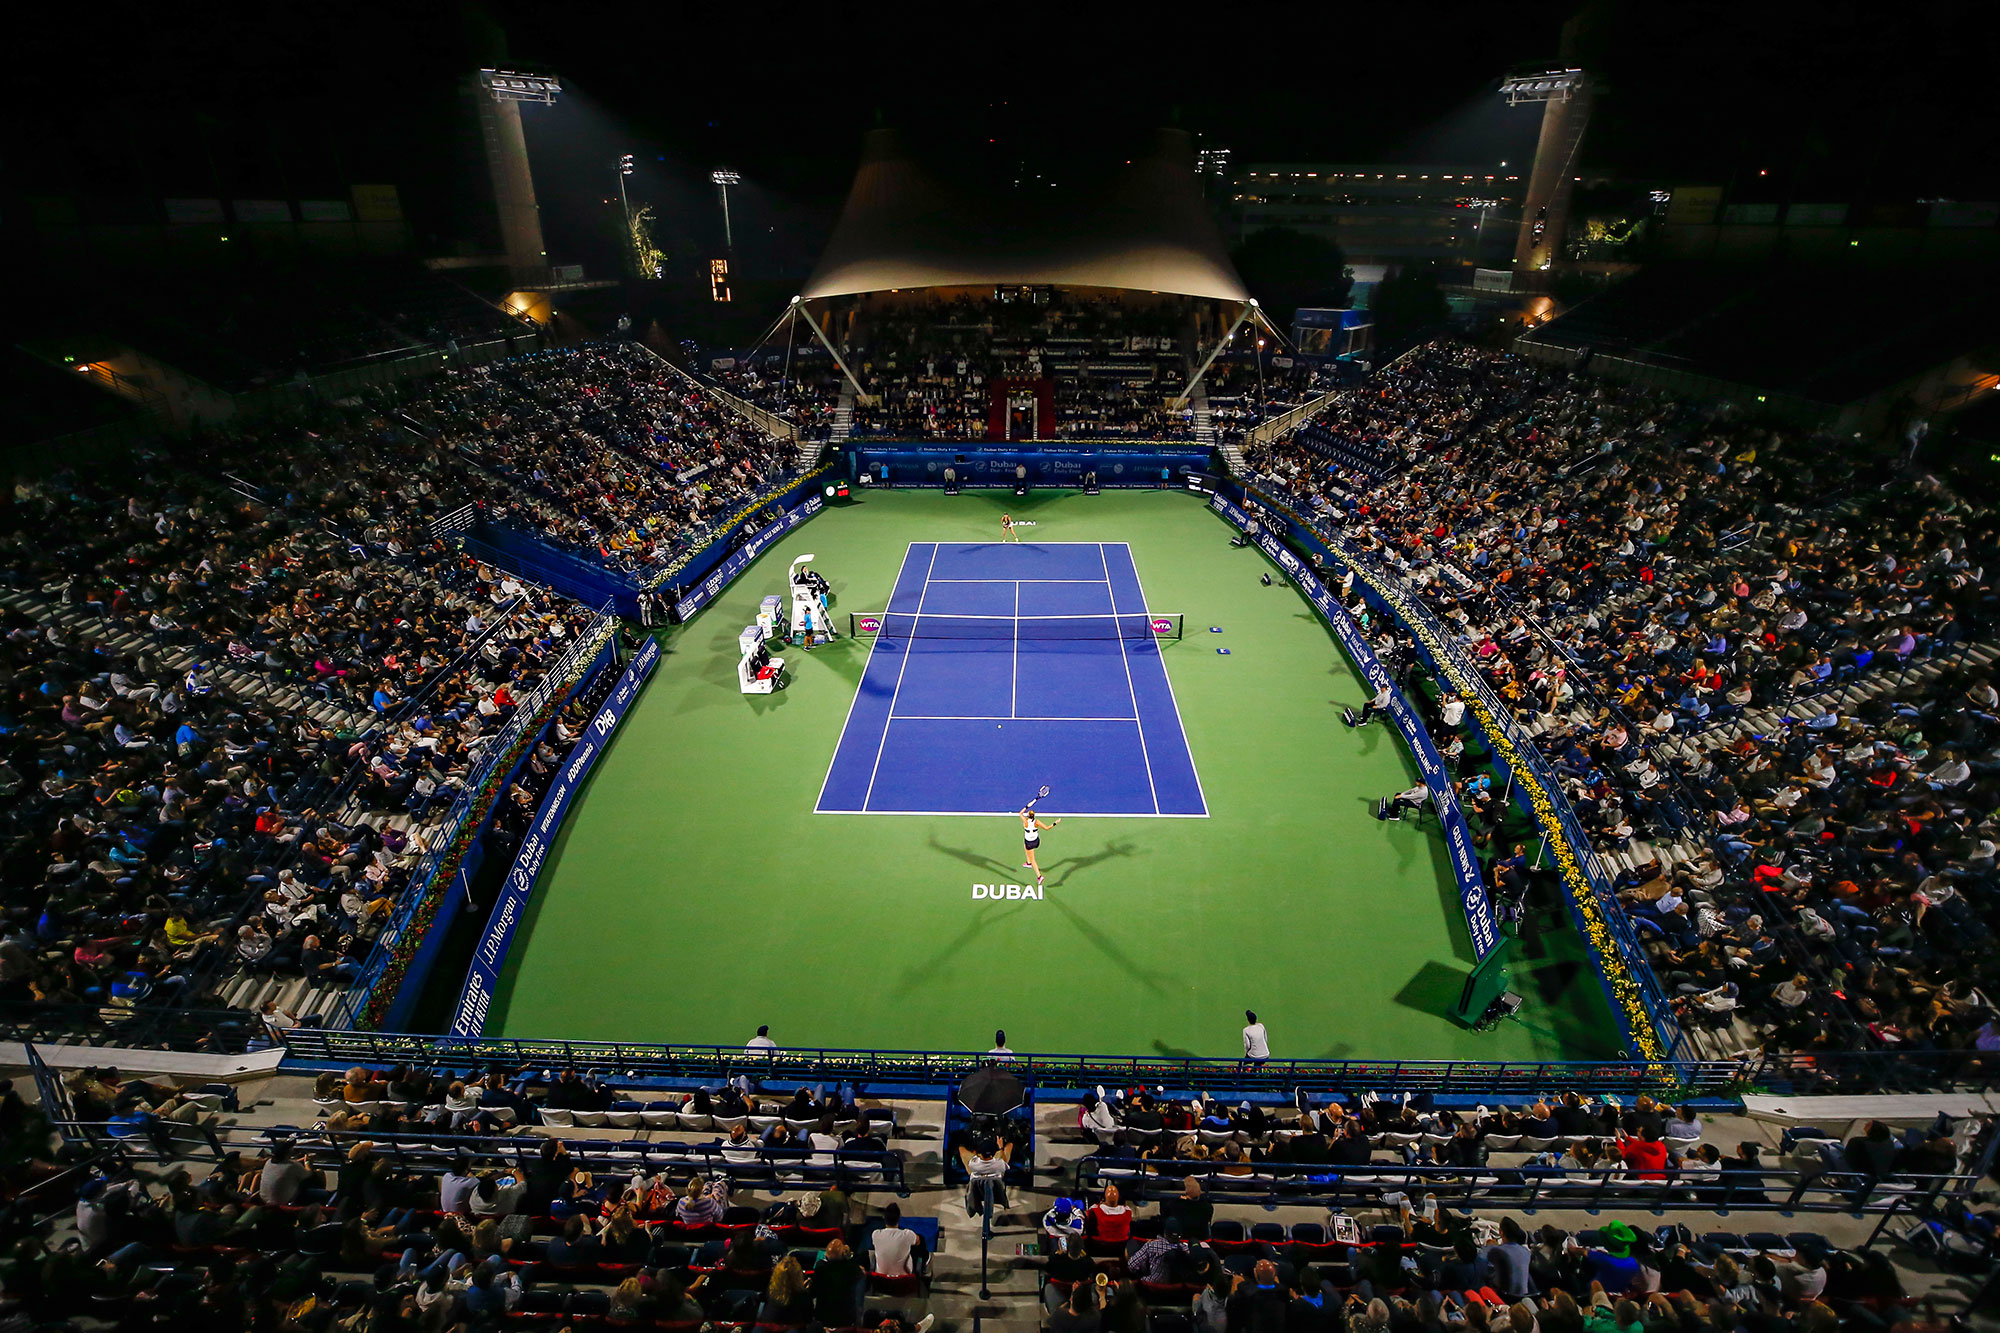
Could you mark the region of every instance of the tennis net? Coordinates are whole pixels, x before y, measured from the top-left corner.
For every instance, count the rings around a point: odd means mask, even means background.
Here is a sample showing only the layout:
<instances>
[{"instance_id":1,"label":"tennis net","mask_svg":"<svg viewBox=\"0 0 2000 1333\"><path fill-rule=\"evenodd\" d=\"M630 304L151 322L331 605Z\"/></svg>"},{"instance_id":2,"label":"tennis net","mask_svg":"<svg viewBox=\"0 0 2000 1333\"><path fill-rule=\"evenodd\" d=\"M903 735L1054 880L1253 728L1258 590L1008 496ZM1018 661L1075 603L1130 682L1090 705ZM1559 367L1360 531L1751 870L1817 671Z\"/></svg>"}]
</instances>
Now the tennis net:
<instances>
[{"instance_id":1,"label":"tennis net","mask_svg":"<svg viewBox=\"0 0 2000 1333\"><path fill-rule=\"evenodd\" d=\"M890 612L849 613L851 635L902 639L953 639L982 641L1047 640L1125 641L1179 640L1183 634L1183 614L1159 612L1102 614L1024 616Z\"/></svg>"}]
</instances>

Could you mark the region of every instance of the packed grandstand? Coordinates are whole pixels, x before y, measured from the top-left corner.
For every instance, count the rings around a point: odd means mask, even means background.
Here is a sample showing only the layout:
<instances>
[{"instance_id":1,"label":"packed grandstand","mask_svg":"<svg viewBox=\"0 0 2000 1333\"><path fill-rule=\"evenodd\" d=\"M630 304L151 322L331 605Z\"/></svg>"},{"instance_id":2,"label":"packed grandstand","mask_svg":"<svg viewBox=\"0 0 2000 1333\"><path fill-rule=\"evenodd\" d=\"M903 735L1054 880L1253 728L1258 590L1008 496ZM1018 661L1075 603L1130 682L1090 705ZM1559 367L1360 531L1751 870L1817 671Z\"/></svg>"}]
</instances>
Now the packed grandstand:
<instances>
[{"instance_id":1,"label":"packed grandstand","mask_svg":"<svg viewBox=\"0 0 2000 1333\"><path fill-rule=\"evenodd\" d=\"M233 1053L288 1040L341 1070L277 1078L268 1112L218 1085L152 1081L70 1061L59 1113L119 1152L92 1164L74 1212L80 1252L30 1243L13 1258L7 1291L26 1315L59 1316L78 1285L107 1319L440 1328L447 1320L788 1327L919 1319L937 1224L911 1231L875 1205L909 1190L914 1157L941 1149L980 1177L984 1133L954 1112L795 1071L700 1080L542 1058L347 1063L304 1037L367 1020L399 939L423 927L437 855L476 809L498 850L516 844L611 678L570 696L544 688L620 618L471 552L466 525L520 534L644 590L797 482L805 456L731 409L744 399L802 426L831 419L841 383L701 365L728 401L634 343L590 343L518 356L210 438L199 455L144 454L116 475L74 468L17 483L7 543L9 999L41 1025ZM1255 420L1316 402L1305 423L1246 451L1246 499L1275 522L1291 514L1355 563L1328 576L1356 598L1356 574L1391 580L1430 609L1558 775L1695 1057L1757 1062L1825 1051L1980 1055L2000 1043L1990 946L2000 714L1992 680L1994 517L1931 480L1895 485L1822 439L1481 347L1433 340L1359 381L1306 367L1259 382L1255 360L1221 361L1208 392ZM1117 1082L998 1121L1001 1143L1040 1160L1065 1198L1011 1167L1015 1211L1041 1235L1041 1304L1053 1329L1888 1327L1912 1314L1901 1274L1845 1224L1960 1189L1984 1168L1991 1129L1961 1114L1907 1127L1791 1131L1775 1146L1717 1110L1516 1085L1517 1096L1319 1086L1307 1067L1214 1100ZM974 372L1016 373L1008 340L925 343L944 323L886 323L848 348L883 407L855 429L929 440ZM1527 872L1496 840L1503 799L1453 690L1417 691L1447 752L1497 900L1519 900ZM1057 395L1077 433L1174 433L1169 417ZM40 1112L9 1094L19 1184L61 1171L35 1142ZM1780 1207L1826 1215L1824 1230L1726 1231L1715 1213ZM1169 342L1158 323L1084 308L1085 336ZM1519 1211L1587 1206L1631 1217L1572 1232ZM1355 602L1385 648L1404 631Z\"/></svg>"},{"instance_id":2,"label":"packed grandstand","mask_svg":"<svg viewBox=\"0 0 2000 1333\"><path fill-rule=\"evenodd\" d=\"M1 530L5 1017L22 1077L0 1088L7 1326L390 1331L633 1327L686 1333L1041 1328L1057 1333L1622 1333L1941 1328L1994 1274L1995 881L2000 811L1994 512L1902 458L1785 421L1428 327L1368 359L1287 350L1234 270L1172 132L1106 180L1096 209L983 214L953 199L878 130L821 262L762 341L727 346L523 318L406 264L367 265L359 280L245 279L237 308L154 349L258 405L191 430L21 470ZM762 798L849 697L780 695L778 645L865 701L875 653L897 659L860 807L873 792L912 647L881 626L934 582L883 578L884 612L828 619L820 557L777 542L845 497L852 544L1017 557L1032 488L1096 505L1101 479L1209 526L1183 557L1255 571L1206 595L1312 631L1311 658L1260 662L1270 679L1359 693L1354 743L1411 789L1337 793L1417 885L1298 882L1446 924L1417 981L1354 969L1308 1031L1274 1032L1245 1011L1240 1054L1175 1041L1198 955L1227 952L1148 896L1142 921L1100 921L1041 888L1036 807L1020 810L1034 894L1098 972L1050 968L991 944L1028 887L1012 858L928 842L991 908L929 958L869 913L910 910L885 855L874 894L811 916L796 899L840 849L799 837L778 885L684 875L591 921L562 988L642 1029L633 1042L536 1027L548 996L516 993L504 1034L489 1007L538 872L562 860L565 805L662 657L702 693L644 739L681 797L741 767ZM1251 631L1122 606L1102 531L1085 577L941 576L936 584L1006 584L1009 630L1004 714L915 714L913 722L1132 724L1148 788L1155 780L1133 660L1153 665L1188 755L1161 648L1251 667ZM1101 589L1127 717L1017 714L1024 585ZM1070 1054L842 1042L859 1012L901 1023L984 968L1021 973L1059 1009ZM1537 955L1515 984L1592 1016L1490 1056L1513 993L1476 1006L1480 920ZM809 1006L819 1029L684 1040L722 994ZM1399 1007L1438 1021L1447 1056L1409 1060L1358 1016ZM1091 1025L1130 996L1163 1016L1151 1049L1106 1053ZM1194 884L1224 913L1295 913L1279 883ZM695 895L749 923L748 950L674 932ZM671 871L721 828L619 828ZM610 956L642 916L670 941L635 977ZM711 608L751 567L775 592L726 623ZM681 743L725 708L763 747ZM915 482L960 506L949 518L870 491ZM1284 991L1302 983L1262 953L1229 960ZM1133 957L1127 926L1165 938L1169 969ZM869 930L852 985L835 925ZM1256 771L1262 799L1287 802L1296 773ZM956 495L984 459L992 513ZM1111 838L1069 868L1139 858ZM760 844L790 837L775 812L750 812Z\"/></svg>"}]
</instances>

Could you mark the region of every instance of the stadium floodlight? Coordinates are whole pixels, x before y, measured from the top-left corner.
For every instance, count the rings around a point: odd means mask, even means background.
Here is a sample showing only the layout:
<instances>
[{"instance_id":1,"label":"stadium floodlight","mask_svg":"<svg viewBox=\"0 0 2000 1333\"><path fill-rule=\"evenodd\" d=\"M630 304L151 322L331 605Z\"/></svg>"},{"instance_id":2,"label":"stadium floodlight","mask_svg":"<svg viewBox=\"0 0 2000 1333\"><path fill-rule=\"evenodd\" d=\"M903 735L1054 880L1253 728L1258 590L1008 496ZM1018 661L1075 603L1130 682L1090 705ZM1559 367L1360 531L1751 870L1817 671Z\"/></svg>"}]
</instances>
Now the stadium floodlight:
<instances>
[{"instance_id":1,"label":"stadium floodlight","mask_svg":"<svg viewBox=\"0 0 2000 1333\"><path fill-rule=\"evenodd\" d=\"M509 70L481 69L478 76L480 84L496 101L533 102L551 105L562 90L559 78Z\"/></svg>"},{"instance_id":2,"label":"stadium floodlight","mask_svg":"<svg viewBox=\"0 0 2000 1333\"><path fill-rule=\"evenodd\" d=\"M1570 100L1582 87L1585 77L1584 71L1576 68L1563 68L1546 70L1509 77L1502 82L1499 91L1509 105Z\"/></svg>"},{"instance_id":3,"label":"stadium floodlight","mask_svg":"<svg viewBox=\"0 0 2000 1333\"><path fill-rule=\"evenodd\" d=\"M733 242L728 203L728 190L730 186L740 184L742 179L741 174L732 169L720 168L711 171L711 180L717 186L720 195L725 231L725 246L733 255Z\"/></svg>"},{"instance_id":4,"label":"stadium floodlight","mask_svg":"<svg viewBox=\"0 0 2000 1333\"><path fill-rule=\"evenodd\" d=\"M622 154L618 162L618 173L621 204L623 211L627 236L631 237L632 221L626 184L626 179L635 171L634 154Z\"/></svg>"}]
</instances>

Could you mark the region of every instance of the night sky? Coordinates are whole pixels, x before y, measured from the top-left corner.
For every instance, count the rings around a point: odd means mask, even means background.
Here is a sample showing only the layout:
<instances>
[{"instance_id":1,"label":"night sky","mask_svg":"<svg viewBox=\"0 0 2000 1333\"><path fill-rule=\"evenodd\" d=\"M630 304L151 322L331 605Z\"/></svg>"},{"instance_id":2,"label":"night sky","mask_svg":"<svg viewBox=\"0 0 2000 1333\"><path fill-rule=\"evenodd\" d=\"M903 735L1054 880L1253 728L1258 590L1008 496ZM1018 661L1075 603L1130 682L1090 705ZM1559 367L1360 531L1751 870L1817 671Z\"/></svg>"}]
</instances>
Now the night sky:
<instances>
[{"instance_id":1,"label":"night sky","mask_svg":"<svg viewBox=\"0 0 2000 1333\"><path fill-rule=\"evenodd\" d=\"M1491 161L1532 149L1534 112L1503 109L1492 90L1509 66L1554 60L1574 5L1218 6L943 6L629 5L511 1L200 8L196 13L115 0L79 11L38 6L17 69L0 222L17 218L24 195L69 194L102 219L161 195L314 198L359 180L397 183L423 249L449 252L483 227L477 136L453 80L484 62L555 71L571 90L559 106L528 118L550 249L600 262L608 251L618 153L640 157L633 195L656 208L667 248L711 246L720 221L707 171L726 163L747 178L732 200L740 240L788 266L809 262L850 178L861 131L878 122L897 125L946 170L1053 190L1120 160L1138 133L1171 122L1234 151L1236 160ZM1584 167L1651 183L1723 183L1740 198L1906 201L2000 196L1993 73L2000 56L1991 6L1951 2L1901 5L1589 2L1576 23L1576 53L1610 84L1583 151Z\"/></svg>"}]
</instances>

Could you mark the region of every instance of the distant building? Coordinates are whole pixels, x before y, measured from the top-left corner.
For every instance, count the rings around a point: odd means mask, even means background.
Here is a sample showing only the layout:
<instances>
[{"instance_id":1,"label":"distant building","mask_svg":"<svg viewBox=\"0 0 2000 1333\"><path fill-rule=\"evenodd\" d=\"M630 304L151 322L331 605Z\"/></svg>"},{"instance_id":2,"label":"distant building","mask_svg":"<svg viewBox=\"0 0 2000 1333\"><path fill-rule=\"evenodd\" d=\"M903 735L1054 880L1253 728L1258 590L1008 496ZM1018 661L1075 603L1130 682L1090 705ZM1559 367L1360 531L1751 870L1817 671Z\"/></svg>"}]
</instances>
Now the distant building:
<instances>
[{"instance_id":1,"label":"distant building","mask_svg":"<svg viewBox=\"0 0 2000 1333\"><path fill-rule=\"evenodd\" d=\"M1259 229L1282 227L1325 237L1341 246L1350 265L1391 267L1414 261L1434 261L1467 267L1508 267L1520 226L1525 172L1503 165L1484 167L1461 164L1251 163L1236 174L1223 214L1232 245Z\"/></svg>"}]
</instances>

